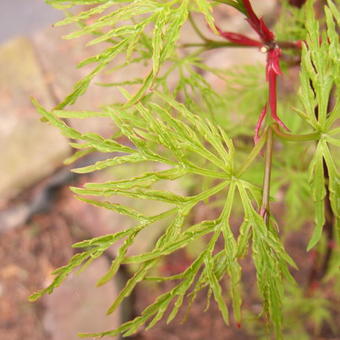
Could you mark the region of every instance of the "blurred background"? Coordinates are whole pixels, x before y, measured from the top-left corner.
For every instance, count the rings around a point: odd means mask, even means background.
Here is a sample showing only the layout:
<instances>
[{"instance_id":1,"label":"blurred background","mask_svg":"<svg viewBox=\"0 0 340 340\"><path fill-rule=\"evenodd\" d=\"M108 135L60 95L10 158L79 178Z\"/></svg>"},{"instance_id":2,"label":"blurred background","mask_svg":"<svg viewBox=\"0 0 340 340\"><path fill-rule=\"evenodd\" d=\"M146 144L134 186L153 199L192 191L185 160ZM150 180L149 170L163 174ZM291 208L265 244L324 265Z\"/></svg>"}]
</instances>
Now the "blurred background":
<instances>
[{"instance_id":1,"label":"blurred background","mask_svg":"<svg viewBox=\"0 0 340 340\"><path fill-rule=\"evenodd\" d=\"M30 294L48 284L51 278L50 273L56 268L66 263L72 254L71 245L75 240L90 237L93 232L80 228L74 220L79 212L83 215L89 226L95 229L96 213L92 214L90 208L86 219L82 204L69 207L70 216L65 209L71 196L65 186L71 183L75 180L63 166L63 160L71 153L67 140L56 130L39 121L39 117L31 104L31 97L35 97L48 107L53 107L71 88L74 81L81 76L74 66L82 55L76 48L73 53L67 53L70 45L61 41L62 30L54 30L51 25L63 17L63 13L54 9L42 0L0 0L0 148L2 156L0 168L0 340L18 340L77 339L77 331L101 330L116 327L120 316L109 317L105 318L104 311L116 294L116 287L110 284L99 294L90 292L96 281L108 268L110 258L100 260L87 274L85 278L80 275L73 276L57 294L33 304L27 300ZM108 232L99 228L94 233Z\"/></svg>"},{"instance_id":2,"label":"blurred background","mask_svg":"<svg viewBox=\"0 0 340 340\"><path fill-rule=\"evenodd\" d=\"M113 316L105 316L105 311L130 273L128 268L123 268L113 282L95 290L95 282L107 271L117 249L112 249L84 273L74 274L52 294L35 303L30 303L26 300L31 293L46 286L51 280L52 271L65 264L74 252L70 245L77 241L119 230L126 221L113 213L92 207L74 199L68 188L69 185L80 185L85 182L110 178L113 173L97 173L95 178L83 175L72 175L69 167L63 165L63 160L71 154L67 139L60 135L59 131L41 122L31 103L31 97L38 99L45 107L52 108L70 91L75 81L85 74L88 69L76 70L75 64L96 52L96 47L84 48L81 38L74 41L60 39L69 31L69 27L53 28L52 24L63 17L62 13L45 4L43 0L0 0L0 149L1 153L0 178L0 340L75 340L77 331L100 331L114 328L122 321L129 319L139 313L144 305L167 287L154 287L146 295L142 288L138 288L129 301ZM253 339L241 329L228 328L224 325L217 307L212 305L208 312L203 314L205 296L200 296L193 306L187 322L183 324L178 320L169 326L163 323L146 333L142 333L129 339L186 339L205 340L210 338L219 339ZM207 65L230 67L234 65L264 62L264 55L253 50L246 52L234 49L212 51L207 57ZM96 88L81 98L75 107L89 110L114 99L110 89ZM232 28L244 33L248 30L245 21L232 10L224 9L215 13L223 29ZM82 131L94 131L108 136L114 127L102 118L82 122L68 121L71 125ZM168 276L181 270L176 263L184 267L191 262L190 254L182 252L164 263L162 270ZM277 0L268 0L256 2L257 12L270 18L277 12ZM149 232L132 251L138 252L149 248L157 235ZM210 78L216 88L222 89L224 85L218 79ZM99 155L81 161L81 165L98 160ZM193 33L189 27L185 27L183 34L190 37ZM115 74L117 81L125 78L126 74Z\"/></svg>"},{"instance_id":3,"label":"blurred background","mask_svg":"<svg viewBox=\"0 0 340 340\"><path fill-rule=\"evenodd\" d=\"M47 27L62 17L62 13L48 5L44 1L38 0L1 0L0 5L1 16L0 29L0 44L13 37L19 35L23 35L28 36L39 30Z\"/></svg>"}]
</instances>

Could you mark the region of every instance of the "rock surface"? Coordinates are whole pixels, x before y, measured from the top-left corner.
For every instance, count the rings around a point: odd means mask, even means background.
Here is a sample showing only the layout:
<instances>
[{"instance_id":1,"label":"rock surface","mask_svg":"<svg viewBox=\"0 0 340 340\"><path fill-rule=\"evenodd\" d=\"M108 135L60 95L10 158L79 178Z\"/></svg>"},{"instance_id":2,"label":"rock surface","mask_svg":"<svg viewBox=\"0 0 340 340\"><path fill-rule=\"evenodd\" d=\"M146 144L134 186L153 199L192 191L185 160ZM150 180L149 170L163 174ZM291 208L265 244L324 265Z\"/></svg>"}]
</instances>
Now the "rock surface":
<instances>
[{"instance_id":1,"label":"rock surface","mask_svg":"<svg viewBox=\"0 0 340 340\"><path fill-rule=\"evenodd\" d=\"M32 45L28 39L19 38L8 43L0 48L0 64L3 65L0 75L0 139L1 161L0 196L2 200L12 198L26 188L53 172L62 162L69 152L67 140L54 128L39 121L36 111L30 102L30 97L35 97L44 105L51 106L53 102L45 81Z\"/></svg>"},{"instance_id":2,"label":"rock surface","mask_svg":"<svg viewBox=\"0 0 340 340\"><path fill-rule=\"evenodd\" d=\"M43 319L43 323L46 330L50 335L52 340L79 340L78 332L97 332L116 328L120 322L120 316L116 313L112 315L106 316L105 312L118 294L114 285L110 283L98 288L95 287L96 283L105 273L109 268L108 263L105 258L99 258L83 272L73 274L63 283L61 287L57 288L52 295L46 297L46 304L47 310Z\"/></svg>"},{"instance_id":3,"label":"rock surface","mask_svg":"<svg viewBox=\"0 0 340 340\"><path fill-rule=\"evenodd\" d=\"M25 36L29 35L47 26L52 24L57 20L62 17L62 12L55 9L44 1L38 0L27 0L23 1L19 0L0 0L0 13L6 13L6 15L2 15L0 23L0 44L14 36L25 34Z\"/></svg>"}]
</instances>

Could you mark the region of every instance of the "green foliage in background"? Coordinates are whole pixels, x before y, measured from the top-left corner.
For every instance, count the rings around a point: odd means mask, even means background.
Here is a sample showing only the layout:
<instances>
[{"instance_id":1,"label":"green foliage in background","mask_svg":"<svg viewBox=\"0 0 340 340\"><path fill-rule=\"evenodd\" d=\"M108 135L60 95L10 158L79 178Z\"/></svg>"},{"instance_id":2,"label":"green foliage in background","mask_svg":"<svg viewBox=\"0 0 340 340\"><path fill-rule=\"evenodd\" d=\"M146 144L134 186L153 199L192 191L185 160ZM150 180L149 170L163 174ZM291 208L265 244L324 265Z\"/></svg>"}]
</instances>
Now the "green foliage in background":
<instances>
[{"instance_id":1,"label":"green foliage in background","mask_svg":"<svg viewBox=\"0 0 340 340\"><path fill-rule=\"evenodd\" d=\"M330 280L339 276L340 216L339 157L340 77L339 12L334 1L327 1L324 21L320 24L315 18L312 0L299 10L284 4L275 32L280 40L294 41L303 38L299 94L283 97L279 103L279 114L294 134L274 135L275 143L272 176L271 201L280 193L284 192L285 214L280 226L271 214L268 224L260 214L264 165L261 150L267 142L267 131L273 124L268 118L263 135L255 146L252 141L253 131L267 92L263 65L241 67L231 70L205 65L205 53L216 46L203 35L195 23L197 18L210 26L210 35L218 41L213 14L214 6L230 5L245 14L242 0L162 0L46 0L55 7L65 10L66 18L56 25L75 24L76 29L65 38L70 39L87 36L89 45L102 44L102 52L81 62L78 67L93 65L92 71L75 84L73 91L55 109L49 110L34 102L43 119L56 127L71 140L76 152L67 162L72 162L93 152L107 153L115 156L72 171L82 174L117 166L133 167L136 163L161 165L158 170L145 172L131 178L117 179L102 183L89 183L80 188L71 188L78 198L95 206L115 211L134 220L134 225L117 233L82 241L73 246L78 250L68 264L54 271L55 278L51 285L30 297L34 301L47 293L52 293L72 271L95 260L114 244L120 241L120 247L110 269L97 284L104 285L112 279L122 264L133 264L137 269L106 313L113 313L141 281L155 281L172 280L175 287L161 295L137 317L116 329L82 336L131 335L143 327L151 328L167 314L167 323L173 320L184 302L194 298L205 287L216 302L227 325L231 319L243 325L242 301L248 296L242 293L242 267L239 260L250 254L256 269L258 293L262 300L263 311L255 319L264 318L269 327L260 331L261 335L275 334L276 339L288 339L295 320L283 315L294 315L298 318L311 318L318 324L330 318L327 301L322 298L307 299L289 271L298 267L285 249L284 237L303 228L314 214L314 228L307 249L324 248L323 229L325 222L325 198L328 190L334 221L334 250L326 278ZM91 87L98 74L104 72L121 72L135 64L140 66L141 71L137 78L118 83L97 84L111 88L122 100L100 107L95 111L74 111L70 106ZM185 271L170 277L152 277L153 270L162 258L192 244L203 237L205 246ZM113 138L106 138L95 133L81 133L65 123L64 118L86 119L90 117L110 118L119 131ZM130 256L129 248L141 232L162 220L168 223L152 249L142 254ZM165 203L164 211L152 216L115 202L117 196ZM214 219L191 224L191 216L199 204L216 207L218 201L219 215ZM162 190L169 181L177 181L181 186L187 180L195 189L188 195ZM197 46L189 46L181 37L183 25L194 25ZM203 75L210 73L226 82L226 90L219 94ZM301 323L294 326L302 339L306 331ZM92 5L80 10L68 10L78 5ZM231 223L241 219L237 232ZM222 283L226 276L229 282L227 290ZM330 110L329 99L332 94L334 100ZM219 240L223 240L223 247L216 247ZM121 136L126 136L129 142L122 142ZM310 136L304 139L293 136Z\"/></svg>"}]
</instances>

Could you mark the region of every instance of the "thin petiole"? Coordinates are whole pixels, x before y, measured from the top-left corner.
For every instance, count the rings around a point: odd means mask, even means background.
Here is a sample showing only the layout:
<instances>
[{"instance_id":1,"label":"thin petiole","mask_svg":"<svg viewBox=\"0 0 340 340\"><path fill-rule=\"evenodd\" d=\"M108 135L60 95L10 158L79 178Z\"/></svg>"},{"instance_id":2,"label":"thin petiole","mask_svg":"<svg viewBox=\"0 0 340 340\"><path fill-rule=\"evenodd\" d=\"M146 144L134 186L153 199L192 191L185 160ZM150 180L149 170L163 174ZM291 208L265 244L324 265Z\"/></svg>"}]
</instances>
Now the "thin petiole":
<instances>
[{"instance_id":1,"label":"thin petiole","mask_svg":"<svg viewBox=\"0 0 340 340\"><path fill-rule=\"evenodd\" d=\"M308 134L303 134L299 135L295 134L290 134L282 131L278 125L279 124L273 123L272 126L273 131L277 137L278 137L283 140L290 141L294 141L298 142L305 141L314 141L320 139L320 132L315 132Z\"/></svg>"},{"instance_id":2,"label":"thin petiole","mask_svg":"<svg viewBox=\"0 0 340 340\"><path fill-rule=\"evenodd\" d=\"M220 41L210 40L211 39L207 40L203 43L190 43L182 44L181 47L184 48L197 47L201 47L205 49L203 50L208 50L220 48L229 47L248 48L250 47L248 46L242 45L236 44L238 43Z\"/></svg>"}]
</instances>

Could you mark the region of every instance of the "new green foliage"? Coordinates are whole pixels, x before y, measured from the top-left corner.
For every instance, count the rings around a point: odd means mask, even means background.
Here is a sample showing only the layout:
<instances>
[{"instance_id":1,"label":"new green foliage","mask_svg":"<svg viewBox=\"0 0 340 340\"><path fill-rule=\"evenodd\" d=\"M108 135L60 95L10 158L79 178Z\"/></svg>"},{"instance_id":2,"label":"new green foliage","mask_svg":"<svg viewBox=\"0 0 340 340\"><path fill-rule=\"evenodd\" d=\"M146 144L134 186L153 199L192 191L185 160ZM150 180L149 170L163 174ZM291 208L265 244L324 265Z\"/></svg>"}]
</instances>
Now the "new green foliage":
<instances>
[{"instance_id":1,"label":"new green foliage","mask_svg":"<svg viewBox=\"0 0 340 340\"><path fill-rule=\"evenodd\" d=\"M204 53L211 45L201 45L188 52L181 41L181 31L197 15L203 16L211 29L211 35L215 34L213 7L218 3L232 6L242 13L247 13L242 1L175 0L169 1L48 0L51 5L64 9L83 4L92 6L67 15L58 25L77 24L76 31L67 35L68 39L89 35L89 45L104 44L102 52L81 62L79 66L94 64L92 71L76 84L71 94L52 110L45 109L38 102L33 101L38 111L48 123L55 126L72 141L71 145L78 151L69 159L69 163L92 152L107 153L109 158L72 170L80 175L118 166L132 167L136 164L152 164L153 169L131 177L110 180L102 183L89 183L80 188L71 188L79 199L95 206L111 210L135 220L134 225L117 233L82 241L74 245L79 251L68 264L54 272L55 278L50 286L31 296L31 300L36 300L46 293L51 293L75 268L88 264L118 242L120 246L108 272L99 280L98 285L103 285L112 279L122 264L133 264L137 269L106 313L113 313L141 281L173 281L173 288L161 295L136 318L123 324L114 330L81 336L132 335L144 326L151 328L167 314L169 323L175 318L185 301L194 299L201 289L206 288L216 302L225 322L242 322L242 266L239 260L250 254L256 270L258 290L263 302L263 311L277 339L283 339L285 287L296 287L289 268L298 268L285 249L273 215L266 222L261 207L263 160L260 153L267 140L267 130L273 128L270 120L256 146L243 142L251 136L259 109L264 105L265 79L258 75L263 66L248 66L240 72L207 67L204 63ZM339 129L336 125L340 114L339 94L340 68L340 51L337 27L340 14L331 0L325 10L327 28L322 32L314 16L311 0L302 10L294 10L295 22L302 23L301 18L305 16L305 27L298 27L296 31L282 32L282 36L303 36L299 97L300 103L294 101L287 113L287 121L292 123L294 135L281 133L272 168L273 188L270 193L272 197L285 186L291 185L287 192L290 221L296 219L299 212L308 221L310 211L301 212L296 208L297 192L312 197L316 224L307 249L319 246L325 219L325 198L328 191L335 220L335 242L340 240L340 188L336 154L339 143ZM76 111L66 107L72 104L89 89L93 80L103 71L123 69L133 64L143 65L145 72L136 78L117 83L98 84L116 88L125 99L99 108L94 111ZM206 247L181 274L168 277L150 277L161 259L183 248L190 247L199 238L205 239ZM81 133L64 122L63 118L85 119L91 117L109 117L128 142L121 143L120 139L103 137L94 133ZM161 220L165 226L153 248L141 254L131 254L129 250L139 234ZM150 216L134 207L114 202L120 195L130 199L163 202L166 207L163 212ZM217 218L190 223L198 205L212 206L215 202L219 208ZM217 93L200 72L210 72L229 82L227 95ZM195 190L189 194L172 192L163 184L174 181L181 183L188 179L195 184ZM340 262L334 256L329 272L330 277L337 275L336 268ZM116 57L126 58L122 65L115 65ZM242 218L237 228L233 219L236 215ZM229 118L238 109L237 120ZM228 277L228 289L225 289L224 278ZM131 85L138 87L132 94Z\"/></svg>"},{"instance_id":2,"label":"new green foliage","mask_svg":"<svg viewBox=\"0 0 340 340\"><path fill-rule=\"evenodd\" d=\"M337 17L333 17L329 8L325 8L327 25L327 29L320 38L319 24L314 19L312 8L312 2L309 2L306 21L307 35L306 43L303 47L300 98L303 104L305 115L305 121L313 127L313 129L320 132L320 139L317 143L316 149L310 167L310 178L312 193L312 197L315 204L315 228L314 233L308 247L309 249L315 246L321 237L322 230L325 220L324 201L326 193L326 184L330 193L330 198L334 214L336 219L335 224L338 225L339 221L339 203L340 191L339 174L334 163L335 155L333 156L329 148L329 143L334 144L332 136L334 127L334 123L340 116L339 105L330 103L330 95L332 90L338 104L339 98L340 69L339 65L340 55L340 48L339 39L334 20ZM329 183L325 184L325 171L327 171Z\"/></svg>"}]
</instances>

